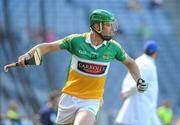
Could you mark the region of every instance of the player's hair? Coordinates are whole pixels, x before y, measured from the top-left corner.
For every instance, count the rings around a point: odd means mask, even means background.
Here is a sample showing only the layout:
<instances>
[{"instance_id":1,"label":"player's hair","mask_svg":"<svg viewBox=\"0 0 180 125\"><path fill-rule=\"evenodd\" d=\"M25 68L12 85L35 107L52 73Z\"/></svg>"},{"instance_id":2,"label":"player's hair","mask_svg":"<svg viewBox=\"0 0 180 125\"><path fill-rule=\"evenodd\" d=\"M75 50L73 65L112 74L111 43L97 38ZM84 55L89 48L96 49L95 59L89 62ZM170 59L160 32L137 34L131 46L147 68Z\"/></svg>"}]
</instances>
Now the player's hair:
<instances>
[{"instance_id":1,"label":"player's hair","mask_svg":"<svg viewBox=\"0 0 180 125\"><path fill-rule=\"evenodd\" d=\"M155 53L157 52L155 51L153 51L145 50L144 53L149 56L151 56Z\"/></svg>"}]
</instances>

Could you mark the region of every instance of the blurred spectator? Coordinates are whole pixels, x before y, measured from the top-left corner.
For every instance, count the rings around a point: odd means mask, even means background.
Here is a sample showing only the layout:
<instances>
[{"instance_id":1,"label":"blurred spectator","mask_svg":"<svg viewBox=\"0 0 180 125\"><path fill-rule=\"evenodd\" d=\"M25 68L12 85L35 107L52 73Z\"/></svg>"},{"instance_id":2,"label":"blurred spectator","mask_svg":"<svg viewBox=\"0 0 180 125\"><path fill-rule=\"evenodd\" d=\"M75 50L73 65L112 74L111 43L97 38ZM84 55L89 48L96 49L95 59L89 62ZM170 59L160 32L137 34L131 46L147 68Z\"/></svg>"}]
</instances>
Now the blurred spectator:
<instances>
[{"instance_id":1,"label":"blurred spectator","mask_svg":"<svg viewBox=\"0 0 180 125\"><path fill-rule=\"evenodd\" d=\"M163 4L163 0L151 0L150 5L150 9L152 10L158 8L162 8Z\"/></svg>"},{"instance_id":2,"label":"blurred spectator","mask_svg":"<svg viewBox=\"0 0 180 125\"><path fill-rule=\"evenodd\" d=\"M129 10L136 11L140 11L142 8L141 4L140 4L139 0L128 0L127 2L127 6Z\"/></svg>"},{"instance_id":3,"label":"blurred spectator","mask_svg":"<svg viewBox=\"0 0 180 125\"><path fill-rule=\"evenodd\" d=\"M0 125L3 125L2 122L6 117L6 115L5 115L0 112Z\"/></svg>"},{"instance_id":4,"label":"blurred spectator","mask_svg":"<svg viewBox=\"0 0 180 125\"><path fill-rule=\"evenodd\" d=\"M147 24L145 20L142 20L138 29L137 30L137 35L141 42L142 41L146 41L152 38L153 33L151 29Z\"/></svg>"},{"instance_id":5,"label":"blurred spectator","mask_svg":"<svg viewBox=\"0 0 180 125\"><path fill-rule=\"evenodd\" d=\"M165 100L163 104L163 105L158 108L158 115L160 119L163 124L164 125L171 125L173 117L173 112L171 107L171 103L170 100Z\"/></svg>"},{"instance_id":6,"label":"blurred spectator","mask_svg":"<svg viewBox=\"0 0 180 125\"><path fill-rule=\"evenodd\" d=\"M13 101L12 101L9 106L9 108L6 115L7 115L7 118L11 121L11 125L21 125L21 124L20 116L18 110L18 106L17 102Z\"/></svg>"},{"instance_id":7,"label":"blurred spectator","mask_svg":"<svg viewBox=\"0 0 180 125\"><path fill-rule=\"evenodd\" d=\"M55 125L55 121L58 107L58 104L60 93L59 91L54 91L50 93L48 98L48 102L46 106L40 111L40 123L43 125Z\"/></svg>"},{"instance_id":8,"label":"blurred spectator","mask_svg":"<svg viewBox=\"0 0 180 125\"><path fill-rule=\"evenodd\" d=\"M156 113L157 106L158 92L158 79L156 66L155 61L156 57L157 59L158 51L158 46L156 42L152 40L151 41L147 41L144 46L144 52L141 56L136 59L136 62L140 70L142 77L146 79L149 84L149 86L146 92L142 93L138 93L136 89L136 84L134 80L132 78L129 73L126 76L123 82L123 85L121 95L122 100L124 101L122 107L119 112L117 116L116 121L118 124L129 125L160 125L160 122Z\"/></svg>"},{"instance_id":9,"label":"blurred spectator","mask_svg":"<svg viewBox=\"0 0 180 125\"><path fill-rule=\"evenodd\" d=\"M31 35L35 42L36 41L38 43L40 43L44 41L44 39L45 35L44 37L45 32L44 27L40 26L38 27L37 28L32 34L33 35Z\"/></svg>"},{"instance_id":10,"label":"blurred spectator","mask_svg":"<svg viewBox=\"0 0 180 125\"><path fill-rule=\"evenodd\" d=\"M47 42L51 42L56 40L56 34L52 31L48 31L46 34L46 38Z\"/></svg>"}]
</instances>

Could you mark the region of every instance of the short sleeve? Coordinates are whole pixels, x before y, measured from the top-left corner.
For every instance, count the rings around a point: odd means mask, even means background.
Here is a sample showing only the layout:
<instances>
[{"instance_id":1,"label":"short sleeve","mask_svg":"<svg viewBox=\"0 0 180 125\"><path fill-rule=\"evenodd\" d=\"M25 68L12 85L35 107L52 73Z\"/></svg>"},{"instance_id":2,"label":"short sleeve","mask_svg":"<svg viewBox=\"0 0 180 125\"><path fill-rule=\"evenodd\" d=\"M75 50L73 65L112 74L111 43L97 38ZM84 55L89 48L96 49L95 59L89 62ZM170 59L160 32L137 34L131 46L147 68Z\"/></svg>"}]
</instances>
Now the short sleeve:
<instances>
[{"instance_id":1,"label":"short sleeve","mask_svg":"<svg viewBox=\"0 0 180 125\"><path fill-rule=\"evenodd\" d=\"M76 36L73 35L69 35L71 36L68 36L63 39L59 40L59 48L63 50L64 49L68 50L71 54L72 52L72 47L73 49L72 44L73 38Z\"/></svg>"},{"instance_id":2,"label":"short sleeve","mask_svg":"<svg viewBox=\"0 0 180 125\"><path fill-rule=\"evenodd\" d=\"M116 50L115 48L116 52L116 54L115 58L120 61L124 61L126 58L126 53L124 49L122 48L120 44L116 42L115 45Z\"/></svg>"}]
</instances>

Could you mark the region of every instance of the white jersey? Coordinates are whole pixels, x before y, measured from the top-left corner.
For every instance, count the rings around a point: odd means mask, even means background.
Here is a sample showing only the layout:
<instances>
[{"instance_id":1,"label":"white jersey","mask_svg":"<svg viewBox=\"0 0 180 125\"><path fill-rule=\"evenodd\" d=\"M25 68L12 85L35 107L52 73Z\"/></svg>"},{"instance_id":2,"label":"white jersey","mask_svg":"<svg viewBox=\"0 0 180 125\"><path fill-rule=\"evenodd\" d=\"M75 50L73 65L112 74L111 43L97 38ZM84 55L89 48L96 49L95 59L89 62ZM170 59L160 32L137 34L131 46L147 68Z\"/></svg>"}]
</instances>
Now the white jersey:
<instances>
[{"instance_id":1,"label":"white jersey","mask_svg":"<svg viewBox=\"0 0 180 125\"><path fill-rule=\"evenodd\" d=\"M146 91L143 93L136 92L135 94L127 98L123 103L122 107L119 112L117 117L116 120L117 123L121 123L127 125L160 125L159 119L158 118L156 114L157 103L158 93L158 83L157 72L155 64L154 59L149 56L148 56L145 54L143 54L143 55L136 59L136 62L140 70L140 71L142 78L146 80L146 81L149 85L147 91ZM122 92L125 92L129 90L133 87L136 87L136 83L135 82L131 76L130 73L128 73L123 81Z\"/></svg>"}]
</instances>

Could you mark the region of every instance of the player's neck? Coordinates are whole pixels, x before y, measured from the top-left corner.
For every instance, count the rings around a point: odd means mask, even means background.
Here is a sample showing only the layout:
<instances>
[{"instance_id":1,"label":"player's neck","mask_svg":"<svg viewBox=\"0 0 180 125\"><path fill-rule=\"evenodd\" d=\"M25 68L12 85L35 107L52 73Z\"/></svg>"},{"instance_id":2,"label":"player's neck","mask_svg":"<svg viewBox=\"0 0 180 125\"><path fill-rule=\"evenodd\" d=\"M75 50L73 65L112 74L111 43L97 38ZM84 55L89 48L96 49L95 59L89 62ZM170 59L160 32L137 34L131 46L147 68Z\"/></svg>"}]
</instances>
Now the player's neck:
<instances>
[{"instance_id":1,"label":"player's neck","mask_svg":"<svg viewBox=\"0 0 180 125\"><path fill-rule=\"evenodd\" d=\"M103 43L103 39L97 34L93 32L91 32L90 36L92 44L96 46L97 46Z\"/></svg>"}]
</instances>

